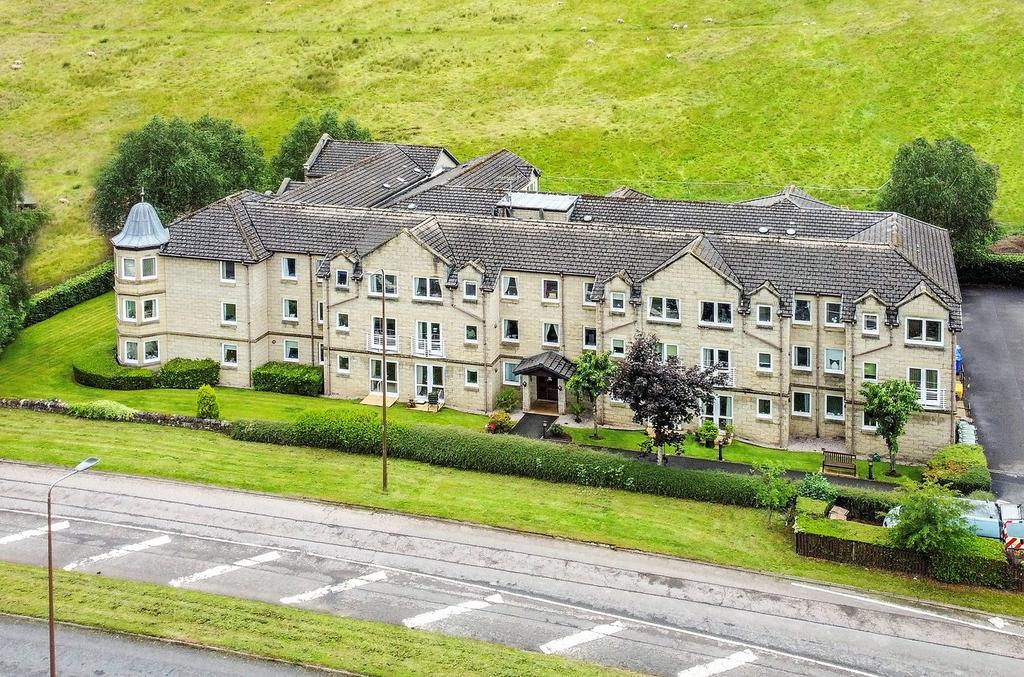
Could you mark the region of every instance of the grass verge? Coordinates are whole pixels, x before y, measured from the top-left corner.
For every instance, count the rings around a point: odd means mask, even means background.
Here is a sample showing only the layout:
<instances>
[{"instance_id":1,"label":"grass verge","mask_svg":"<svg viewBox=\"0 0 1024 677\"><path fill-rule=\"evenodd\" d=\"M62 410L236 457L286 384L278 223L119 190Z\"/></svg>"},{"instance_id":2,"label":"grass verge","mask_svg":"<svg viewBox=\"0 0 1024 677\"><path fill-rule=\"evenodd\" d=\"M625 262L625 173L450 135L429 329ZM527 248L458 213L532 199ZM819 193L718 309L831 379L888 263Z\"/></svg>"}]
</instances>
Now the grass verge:
<instances>
[{"instance_id":1,"label":"grass verge","mask_svg":"<svg viewBox=\"0 0 1024 677\"><path fill-rule=\"evenodd\" d=\"M56 619L105 630L187 642L290 662L308 664L367 675L420 675L424 674L613 676L632 673L479 641L446 636L377 622L341 617L246 600L131 581L60 571L56 572ZM47 618L46 569L0 562L0 612L40 618Z\"/></svg>"},{"instance_id":2,"label":"grass verge","mask_svg":"<svg viewBox=\"0 0 1024 677\"><path fill-rule=\"evenodd\" d=\"M390 466L388 494L379 491L380 466L378 458L318 449L238 442L219 434L182 429L83 420L25 411L0 410L0 457L69 467L89 455L101 456L104 471L150 476L329 501L450 519L658 553L713 563L800 577L1015 616L1024 616L1019 595L988 589L954 586L800 557L794 552L790 530L780 522L766 529L764 512L752 509L443 468L410 461L392 460Z\"/></svg>"}]
</instances>

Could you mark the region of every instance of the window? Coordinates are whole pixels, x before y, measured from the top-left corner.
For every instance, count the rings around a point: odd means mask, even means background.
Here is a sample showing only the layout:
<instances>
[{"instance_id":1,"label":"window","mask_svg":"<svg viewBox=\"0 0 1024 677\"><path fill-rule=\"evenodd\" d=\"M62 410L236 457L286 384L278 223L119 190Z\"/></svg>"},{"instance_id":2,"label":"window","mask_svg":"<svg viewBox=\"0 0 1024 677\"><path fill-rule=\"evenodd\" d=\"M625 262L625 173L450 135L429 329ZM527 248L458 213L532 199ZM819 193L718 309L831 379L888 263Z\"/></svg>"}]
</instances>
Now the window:
<instances>
[{"instance_id":1,"label":"window","mask_svg":"<svg viewBox=\"0 0 1024 677\"><path fill-rule=\"evenodd\" d=\"M875 431L877 428L877 420L870 417L865 410L862 414L862 429L869 431Z\"/></svg>"},{"instance_id":2,"label":"window","mask_svg":"<svg viewBox=\"0 0 1024 677\"><path fill-rule=\"evenodd\" d=\"M514 371L517 362L509 361L505 361L503 364L503 383L507 385L518 385L518 379Z\"/></svg>"},{"instance_id":3,"label":"window","mask_svg":"<svg viewBox=\"0 0 1024 677\"><path fill-rule=\"evenodd\" d=\"M142 274L142 279L144 280L157 278L157 260L155 256L145 257L141 258Z\"/></svg>"},{"instance_id":4,"label":"window","mask_svg":"<svg viewBox=\"0 0 1024 677\"><path fill-rule=\"evenodd\" d=\"M770 327L773 323L773 310L771 305L757 305L757 317L756 322L758 326L765 326Z\"/></svg>"},{"instance_id":5,"label":"window","mask_svg":"<svg viewBox=\"0 0 1024 677\"><path fill-rule=\"evenodd\" d=\"M793 346L792 361L793 370L810 370L812 363L812 349L808 346Z\"/></svg>"},{"instance_id":6,"label":"window","mask_svg":"<svg viewBox=\"0 0 1024 677\"><path fill-rule=\"evenodd\" d=\"M133 299L123 299L123 310L122 319L125 321L137 321L137 302Z\"/></svg>"},{"instance_id":7,"label":"window","mask_svg":"<svg viewBox=\"0 0 1024 677\"><path fill-rule=\"evenodd\" d=\"M560 325L556 323L543 323L542 343L545 345L560 345Z\"/></svg>"},{"instance_id":8,"label":"window","mask_svg":"<svg viewBox=\"0 0 1024 677\"><path fill-rule=\"evenodd\" d=\"M228 282L232 283L236 281L235 262L233 261L220 261L220 278L221 282Z\"/></svg>"},{"instance_id":9,"label":"window","mask_svg":"<svg viewBox=\"0 0 1024 677\"><path fill-rule=\"evenodd\" d=\"M222 366L237 366L238 362L238 348L236 344L226 344L222 344Z\"/></svg>"},{"instance_id":10,"label":"window","mask_svg":"<svg viewBox=\"0 0 1024 677\"><path fill-rule=\"evenodd\" d=\"M324 323L324 319L325 309L324 302L321 301L317 303L317 323L322 325Z\"/></svg>"},{"instance_id":11,"label":"window","mask_svg":"<svg viewBox=\"0 0 1024 677\"><path fill-rule=\"evenodd\" d=\"M611 355L614 357L623 357L625 354L625 339L619 338L611 338Z\"/></svg>"},{"instance_id":12,"label":"window","mask_svg":"<svg viewBox=\"0 0 1024 677\"><path fill-rule=\"evenodd\" d=\"M299 348L298 341L294 340L285 340L283 344L283 359L286 361L290 361L297 362L299 359Z\"/></svg>"},{"instance_id":13,"label":"window","mask_svg":"<svg viewBox=\"0 0 1024 677\"><path fill-rule=\"evenodd\" d=\"M917 388L919 395L919 401L923 407L937 407L943 404L943 394L940 388L939 373L937 369L915 368L908 368L908 381Z\"/></svg>"},{"instance_id":14,"label":"window","mask_svg":"<svg viewBox=\"0 0 1024 677\"><path fill-rule=\"evenodd\" d=\"M374 316L371 322L371 348L378 351L382 348L382 340L386 340L386 350L397 350L398 346L397 326L395 318L387 318L384 330L382 330L382 318L378 316Z\"/></svg>"},{"instance_id":15,"label":"window","mask_svg":"<svg viewBox=\"0 0 1024 677\"><path fill-rule=\"evenodd\" d=\"M286 279L293 280L297 279L297 259L293 257L286 257L282 259L282 274L281 272L282 279Z\"/></svg>"},{"instance_id":16,"label":"window","mask_svg":"<svg viewBox=\"0 0 1024 677\"><path fill-rule=\"evenodd\" d=\"M560 299L559 280L545 279L542 282L542 301L549 302L558 302Z\"/></svg>"},{"instance_id":17,"label":"window","mask_svg":"<svg viewBox=\"0 0 1024 677\"><path fill-rule=\"evenodd\" d=\"M515 276L502 276L502 298L513 299L518 299L519 295L518 288L518 278Z\"/></svg>"},{"instance_id":18,"label":"window","mask_svg":"<svg viewBox=\"0 0 1024 677\"><path fill-rule=\"evenodd\" d=\"M159 340L149 340L144 342L143 346L144 350L144 362L149 363L160 361Z\"/></svg>"},{"instance_id":19,"label":"window","mask_svg":"<svg viewBox=\"0 0 1024 677\"><path fill-rule=\"evenodd\" d=\"M505 319L503 322L503 332L502 337L504 342L519 342L519 327L518 320L512 319Z\"/></svg>"},{"instance_id":20,"label":"window","mask_svg":"<svg viewBox=\"0 0 1024 677\"><path fill-rule=\"evenodd\" d=\"M825 395L825 418L831 420L844 420L844 406L845 404L843 396L837 395Z\"/></svg>"},{"instance_id":21,"label":"window","mask_svg":"<svg viewBox=\"0 0 1024 677\"><path fill-rule=\"evenodd\" d=\"M824 372L834 374L842 374L845 370L845 349L833 348L825 348L824 355Z\"/></svg>"},{"instance_id":22,"label":"window","mask_svg":"<svg viewBox=\"0 0 1024 677\"><path fill-rule=\"evenodd\" d=\"M479 388L479 373L477 369L467 369L465 371L465 386L468 388Z\"/></svg>"},{"instance_id":23,"label":"window","mask_svg":"<svg viewBox=\"0 0 1024 677\"><path fill-rule=\"evenodd\" d=\"M136 275L136 260L130 257L122 258L122 279L135 279Z\"/></svg>"},{"instance_id":24,"label":"window","mask_svg":"<svg viewBox=\"0 0 1024 677\"><path fill-rule=\"evenodd\" d=\"M658 321L679 321L679 308L678 299L674 298L658 297L650 297L648 305L648 319Z\"/></svg>"},{"instance_id":25,"label":"window","mask_svg":"<svg viewBox=\"0 0 1024 677\"><path fill-rule=\"evenodd\" d=\"M222 324L237 324L236 304L224 302L222 305Z\"/></svg>"},{"instance_id":26,"label":"window","mask_svg":"<svg viewBox=\"0 0 1024 677\"><path fill-rule=\"evenodd\" d=\"M348 332L350 329L349 317L348 313L337 312L336 317L336 329L339 331Z\"/></svg>"},{"instance_id":27,"label":"window","mask_svg":"<svg viewBox=\"0 0 1024 677\"><path fill-rule=\"evenodd\" d=\"M612 292L610 295L610 312L614 314L625 314L625 293L621 292Z\"/></svg>"},{"instance_id":28,"label":"window","mask_svg":"<svg viewBox=\"0 0 1024 677\"><path fill-rule=\"evenodd\" d=\"M719 369L727 369L730 365L730 351L726 349L706 348L702 348L702 363L704 367L709 368L713 367Z\"/></svg>"},{"instance_id":29,"label":"window","mask_svg":"<svg viewBox=\"0 0 1024 677\"><path fill-rule=\"evenodd\" d=\"M825 312L826 316L825 323L828 326L842 326L842 304L835 302L827 302L825 308Z\"/></svg>"},{"instance_id":30,"label":"window","mask_svg":"<svg viewBox=\"0 0 1024 677\"><path fill-rule=\"evenodd\" d=\"M870 314L866 313L862 315L862 332L866 335L879 335L879 316L876 314Z\"/></svg>"},{"instance_id":31,"label":"window","mask_svg":"<svg viewBox=\"0 0 1024 677\"><path fill-rule=\"evenodd\" d=\"M317 364L324 364L325 360L325 345L321 342L317 342Z\"/></svg>"},{"instance_id":32,"label":"window","mask_svg":"<svg viewBox=\"0 0 1024 677\"><path fill-rule=\"evenodd\" d=\"M772 400L768 398L757 398L756 407L756 417L760 419L771 419L772 415Z\"/></svg>"},{"instance_id":33,"label":"window","mask_svg":"<svg viewBox=\"0 0 1024 677\"><path fill-rule=\"evenodd\" d=\"M771 372L773 368L773 363L772 354L768 352L759 352L758 357L757 370L764 372Z\"/></svg>"},{"instance_id":34,"label":"window","mask_svg":"<svg viewBox=\"0 0 1024 677\"><path fill-rule=\"evenodd\" d=\"M593 292L594 286L594 282L585 282L583 285L583 292L582 301L583 305L588 306L592 306L596 303L590 299Z\"/></svg>"},{"instance_id":35,"label":"window","mask_svg":"<svg viewBox=\"0 0 1024 677\"><path fill-rule=\"evenodd\" d=\"M335 286L338 288L347 288L349 285L349 271L345 269L339 269L335 271Z\"/></svg>"},{"instance_id":36,"label":"window","mask_svg":"<svg viewBox=\"0 0 1024 677\"><path fill-rule=\"evenodd\" d=\"M346 355L338 354L336 361L336 369L337 373L342 374L350 374L350 357Z\"/></svg>"},{"instance_id":37,"label":"window","mask_svg":"<svg viewBox=\"0 0 1024 677\"><path fill-rule=\"evenodd\" d=\"M700 324L705 324L725 326L732 326L732 310L731 303L702 301L701 304Z\"/></svg>"},{"instance_id":38,"label":"window","mask_svg":"<svg viewBox=\"0 0 1024 677\"><path fill-rule=\"evenodd\" d=\"M877 363L871 362L864 362L862 366L863 381L870 381L874 382L877 381Z\"/></svg>"},{"instance_id":39,"label":"window","mask_svg":"<svg viewBox=\"0 0 1024 677\"><path fill-rule=\"evenodd\" d=\"M387 361L382 370L381 359L370 359L370 392L381 393L383 380L387 394L397 395L398 391L398 366L397 362Z\"/></svg>"},{"instance_id":40,"label":"window","mask_svg":"<svg viewBox=\"0 0 1024 677\"><path fill-rule=\"evenodd\" d=\"M597 345L597 329L594 327L583 327L583 349L596 349Z\"/></svg>"},{"instance_id":41,"label":"window","mask_svg":"<svg viewBox=\"0 0 1024 677\"><path fill-rule=\"evenodd\" d=\"M416 299L442 300L442 293L440 279L436 277L414 277L414 289L413 294Z\"/></svg>"},{"instance_id":42,"label":"window","mask_svg":"<svg viewBox=\"0 0 1024 677\"><path fill-rule=\"evenodd\" d=\"M463 284L463 296L465 300L474 301L478 299L478 282L475 280L466 280Z\"/></svg>"},{"instance_id":43,"label":"window","mask_svg":"<svg viewBox=\"0 0 1024 677\"><path fill-rule=\"evenodd\" d=\"M125 362L137 363L139 359L138 348L138 342L134 341L125 341Z\"/></svg>"},{"instance_id":44,"label":"window","mask_svg":"<svg viewBox=\"0 0 1024 677\"><path fill-rule=\"evenodd\" d=\"M941 320L931 320L915 318L907 318L906 343L916 343L938 345L943 345L942 327L943 323Z\"/></svg>"},{"instance_id":45,"label":"window","mask_svg":"<svg viewBox=\"0 0 1024 677\"><path fill-rule=\"evenodd\" d=\"M792 412L793 416L811 417L811 393L803 391L793 391Z\"/></svg>"},{"instance_id":46,"label":"window","mask_svg":"<svg viewBox=\"0 0 1024 677\"><path fill-rule=\"evenodd\" d=\"M465 342L474 344L478 343L478 329L477 325L465 325Z\"/></svg>"},{"instance_id":47,"label":"window","mask_svg":"<svg viewBox=\"0 0 1024 677\"><path fill-rule=\"evenodd\" d=\"M713 420L721 429L733 422L733 398L730 396L716 396L709 402L703 403L704 411L703 420Z\"/></svg>"},{"instance_id":48,"label":"window","mask_svg":"<svg viewBox=\"0 0 1024 677\"><path fill-rule=\"evenodd\" d=\"M282 306L283 319L297 321L298 319L298 302L294 299L283 299Z\"/></svg>"},{"instance_id":49,"label":"window","mask_svg":"<svg viewBox=\"0 0 1024 677\"><path fill-rule=\"evenodd\" d=\"M811 308L811 304L810 300L804 299L794 299L793 314L793 322L799 324L810 324L812 319Z\"/></svg>"},{"instance_id":50,"label":"window","mask_svg":"<svg viewBox=\"0 0 1024 677\"><path fill-rule=\"evenodd\" d=\"M397 297L397 279L395 274L389 274L385 273L383 279L383 292L385 296L392 297ZM374 296L381 296L382 292L382 281L380 273L376 273L370 276L369 295Z\"/></svg>"},{"instance_id":51,"label":"window","mask_svg":"<svg viewBox=\"0 0 1024 677\"><path fill-rule=\"evenodd\" d=\"M158 320L158 312L157 299L143 299L143 321Z\"/></svg>"}]
</instances>

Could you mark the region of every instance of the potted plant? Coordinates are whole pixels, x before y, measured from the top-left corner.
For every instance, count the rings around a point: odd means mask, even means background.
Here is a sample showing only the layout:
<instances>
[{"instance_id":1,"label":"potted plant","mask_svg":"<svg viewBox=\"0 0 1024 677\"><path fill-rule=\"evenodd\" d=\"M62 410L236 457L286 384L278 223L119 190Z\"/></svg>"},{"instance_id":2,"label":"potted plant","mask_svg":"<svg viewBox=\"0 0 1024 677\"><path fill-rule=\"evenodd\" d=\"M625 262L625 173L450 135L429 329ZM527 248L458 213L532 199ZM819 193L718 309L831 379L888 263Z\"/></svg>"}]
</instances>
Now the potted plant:
<instances>
[{"instance_id":1,"label":"potted plant","mask_svg":"<svg viewBox=\"0 0 1024 677\"><path fill-rule=\"evenodd\" d=\"M713 448L720 432L717 424L711 419L706 419L696 431L695 436L699 442L703 443L708 448Z\"/></svg>"}]
</instances>

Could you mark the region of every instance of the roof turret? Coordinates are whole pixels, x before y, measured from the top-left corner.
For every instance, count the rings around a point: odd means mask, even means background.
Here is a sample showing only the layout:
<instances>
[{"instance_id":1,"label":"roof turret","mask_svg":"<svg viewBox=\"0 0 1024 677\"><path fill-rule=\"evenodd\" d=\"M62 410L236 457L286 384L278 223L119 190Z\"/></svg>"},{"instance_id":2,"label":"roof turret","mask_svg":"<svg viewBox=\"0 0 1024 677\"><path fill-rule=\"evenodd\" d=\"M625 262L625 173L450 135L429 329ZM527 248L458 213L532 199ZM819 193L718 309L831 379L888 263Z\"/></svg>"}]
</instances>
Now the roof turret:
<instances>
[{"instance_id":1,"label":"roof turret","mask_svg":"<svg viewBox=\"0 0 1024 677\"><path fill-rule=\"evenodd\" d=\"M110 239L115 248L128 249L145 249L159 247L169 240L169 231L163 226L155 209L151 204L141 201L132 206L121 232Z\"/></svg>"}]
</instances>

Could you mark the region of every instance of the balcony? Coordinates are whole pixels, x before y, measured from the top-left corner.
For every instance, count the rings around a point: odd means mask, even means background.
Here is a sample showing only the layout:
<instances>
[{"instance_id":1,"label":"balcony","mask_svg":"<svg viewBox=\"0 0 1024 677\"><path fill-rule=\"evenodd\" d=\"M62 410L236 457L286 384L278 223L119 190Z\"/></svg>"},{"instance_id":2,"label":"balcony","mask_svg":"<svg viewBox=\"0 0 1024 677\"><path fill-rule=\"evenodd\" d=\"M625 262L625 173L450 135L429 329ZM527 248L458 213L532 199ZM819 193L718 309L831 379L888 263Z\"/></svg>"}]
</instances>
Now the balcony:
<instances>
[{"instance_id":1,"label":"balcony","mask_svg":"<svg viewBox=\"0 0 1024 677\"><path fill-rule=\"evenodd\" d=\"M366 333L366 344L367 350L380 352L382 348L382 336L380 332ZM399 350L399 336L395 334L388 334L386 337L386 352L397 353Z\"/></svg>"},{"instance_id":2,"label":"balcony","mask_svg":"<svg viewBox=\"0 0 1024 677\"><path fill-rule=\"evenodd\" d=\"M918 388L920 406L927 410L941 410L948 409L948 392L944 389L938 389L928 388L922 389Z\"/></svg>"},{"instance_id":3,"label":"balcony","mask_svg":"<svg viewBox=\"0 0 1024 677\"><path fill-rule=\"evenodd\" d=\"M412 338L412 353L417 356L434 357L441 358L445 357L445 353L443 340L439 338Z\"/></svg>"},{"instance_id":4,"label":"balcony","mask_svg":"<svg viewBox=\"0 0 1024 677\"><path fill-rule=\"evenodd\" d=\"M729 366L721 366L716 369L716 372L724 375L725 379L722 387L731 388L735 387L736 383L736 368Z\"/></svg>"}]
</instances>

